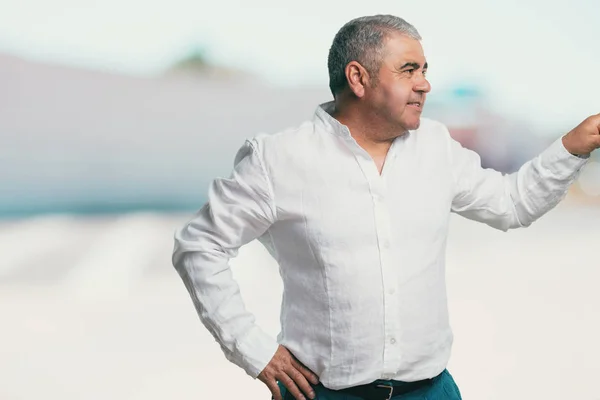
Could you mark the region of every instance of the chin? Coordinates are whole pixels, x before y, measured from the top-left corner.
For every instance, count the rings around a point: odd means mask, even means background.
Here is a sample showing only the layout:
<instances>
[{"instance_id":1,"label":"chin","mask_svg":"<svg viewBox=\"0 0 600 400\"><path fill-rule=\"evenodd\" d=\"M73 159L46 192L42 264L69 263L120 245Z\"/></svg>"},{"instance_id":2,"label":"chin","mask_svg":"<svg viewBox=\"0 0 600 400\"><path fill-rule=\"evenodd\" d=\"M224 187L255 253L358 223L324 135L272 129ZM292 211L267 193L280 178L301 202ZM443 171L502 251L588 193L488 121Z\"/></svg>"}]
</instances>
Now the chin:
<instances>
[{"instance_id":1,"label":"chin","mask_svg":"<svg viewBox=\"0 0 600 400\"><path fill-rule=\"evenodd\" d=\"M418 120L405 124L405 128L408 130L415 130L419 128L421 123L420 119L416 119Z\"/></svg>"}]
</instances>

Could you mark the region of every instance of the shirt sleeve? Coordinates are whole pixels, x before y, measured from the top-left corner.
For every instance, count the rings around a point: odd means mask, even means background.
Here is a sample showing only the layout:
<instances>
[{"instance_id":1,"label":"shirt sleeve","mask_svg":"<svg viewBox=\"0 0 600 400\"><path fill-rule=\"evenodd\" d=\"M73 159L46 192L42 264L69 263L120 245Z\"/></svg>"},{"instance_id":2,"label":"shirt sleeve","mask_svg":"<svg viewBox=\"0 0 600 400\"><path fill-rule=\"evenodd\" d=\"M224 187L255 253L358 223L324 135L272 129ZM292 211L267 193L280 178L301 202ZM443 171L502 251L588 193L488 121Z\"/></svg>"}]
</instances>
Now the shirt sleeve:
<instances>
[{"instance_id":1,"label":"shirt sleeve","mask_svg":"<svg viewBox=\"0 0 600 400\"><path fill-rule=\"evenodd\" d=\"M229 259L236 256L240 247L263 234L275 220L275 209L272 188L259 154L254 138L245 142L236 155L232 175L228 178L216 178L209 187L208 200L191 221L175 232L175 245L173 255L173 265L181 277L191 297L201 321L220 345L227 359L244 369L251 377L256 378L272 358L278 347L277 341L266 333L256 324L254 315L246 310L237 283L233 278L229 264Z\"/></svg>"},{"instance_id":2,"label":"shirt sleeve","mask_svg":"<svg viewBox=\"0 0 600 400\"><path fill-rule=\"evenodd\" d=\"M451 166L455 183L455 191L452 203L452 211L473 220L485 223L495 228L505 231L509 229L528 226L558 204L566 195L569 187L575 180L587 160L572 155L565 148L560 138L553 142L548 148L535 158L525 163L517 172L510 174L503 174L495 170L482 168L479 155L475 152L463 147L448 134Z\"/></svg>"}]
</instances>

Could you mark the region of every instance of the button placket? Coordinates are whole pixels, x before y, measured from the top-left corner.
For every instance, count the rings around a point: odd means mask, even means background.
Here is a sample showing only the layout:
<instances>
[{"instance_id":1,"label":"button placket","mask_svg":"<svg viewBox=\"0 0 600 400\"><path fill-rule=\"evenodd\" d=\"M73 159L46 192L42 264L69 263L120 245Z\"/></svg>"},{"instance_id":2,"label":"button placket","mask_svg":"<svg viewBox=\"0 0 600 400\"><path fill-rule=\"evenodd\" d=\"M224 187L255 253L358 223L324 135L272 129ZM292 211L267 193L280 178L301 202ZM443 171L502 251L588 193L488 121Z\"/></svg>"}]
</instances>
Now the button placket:
<instances>
[{"instance_id":1,"label":"button placket","mask_svg":"<svg viewBox=\"0 0 600 400\"><path fill-rule=\"evenodd\" d=\"M374 211L376 220L376 231L380 249L380 262L383 281L384 299L384 333L385 337L383 367L384 374L391 377L395 375L398 358L398 353L399 349L396 345L397 324L394 317L397 313L397 297L389 295L390 291L395 294L395 275L392 266L391 232L389 224L389 214L386 203L386 197L381 193L386 193L384 179L378 176L376 186L372 188L373 192Z\"/></svg>"}]
</instances>

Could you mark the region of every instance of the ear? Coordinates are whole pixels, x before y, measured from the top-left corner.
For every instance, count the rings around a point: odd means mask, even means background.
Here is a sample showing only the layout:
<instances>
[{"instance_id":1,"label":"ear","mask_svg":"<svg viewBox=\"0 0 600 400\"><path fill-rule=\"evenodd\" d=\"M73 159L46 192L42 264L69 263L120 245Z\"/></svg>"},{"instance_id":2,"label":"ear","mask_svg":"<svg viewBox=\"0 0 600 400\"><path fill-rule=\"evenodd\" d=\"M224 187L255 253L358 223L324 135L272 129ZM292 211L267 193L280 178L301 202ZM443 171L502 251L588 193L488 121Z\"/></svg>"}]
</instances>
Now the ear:
<instances>
[{"instance_id":1,"label":"ear","mask_svg":"<svg viewBox=\"0 0 600 400\"><path fill-rule=\"evenodd\" d=\"M364 96L365 92L365 88L369 86L369 76L365 68L359 63L355 61L352 61L346 65L345 69L345 73L348 85L350 89L356 96L360 98Z\"/></svg>"}]
</instances>

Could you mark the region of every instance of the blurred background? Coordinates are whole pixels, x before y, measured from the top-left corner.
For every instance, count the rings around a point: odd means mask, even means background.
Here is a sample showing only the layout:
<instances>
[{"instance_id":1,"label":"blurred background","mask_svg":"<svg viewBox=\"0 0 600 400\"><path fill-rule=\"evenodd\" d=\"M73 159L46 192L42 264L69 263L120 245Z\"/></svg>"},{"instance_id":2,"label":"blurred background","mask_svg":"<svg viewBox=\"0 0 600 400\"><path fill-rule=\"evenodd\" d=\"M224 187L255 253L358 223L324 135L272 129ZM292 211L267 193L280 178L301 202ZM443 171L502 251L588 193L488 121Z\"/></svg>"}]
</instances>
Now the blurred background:
<instances>
[{"instance_id":1,"label":"blurred background","mask_svg":"<svg viewBox=\"0 0 600 400\"><path fill-rule=\"evenodd\" d=\"M600 112L600 64L598 19L600 4L596 0L483 2L472 0L415 2L383 1L329 3L311 0L295 3L270 1L106 0L101 2L66 0L0 0L0 400L47 399L155 399L270 398L268 389L225 360L216 342L199 322L191 302L170 261L173 232L204 204L209 183L215 176L229 176L236 151L246 139L262 132L273 133L309 119L318 104L330 100L326 59L333 36L346 21L359 16L386 13L398 15L415 25L422 35L432 88L424 115L444 122L458 141L481 154L483 166L511 173L590 115ZM528 229L505 233L456 217L452 219L448 249L447 273L451 321L456 336L450 367L466 399L562 398L600 399L595 382L600 371L599 320L600 154L596 151L562 204ZM280 284L277 264L253 241L231 263L248 308L256 314L259 324L275 336L279 331Z\"/></svg>"}]
</instances>

